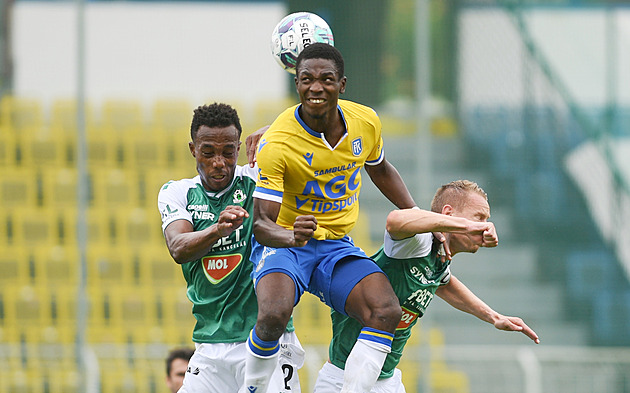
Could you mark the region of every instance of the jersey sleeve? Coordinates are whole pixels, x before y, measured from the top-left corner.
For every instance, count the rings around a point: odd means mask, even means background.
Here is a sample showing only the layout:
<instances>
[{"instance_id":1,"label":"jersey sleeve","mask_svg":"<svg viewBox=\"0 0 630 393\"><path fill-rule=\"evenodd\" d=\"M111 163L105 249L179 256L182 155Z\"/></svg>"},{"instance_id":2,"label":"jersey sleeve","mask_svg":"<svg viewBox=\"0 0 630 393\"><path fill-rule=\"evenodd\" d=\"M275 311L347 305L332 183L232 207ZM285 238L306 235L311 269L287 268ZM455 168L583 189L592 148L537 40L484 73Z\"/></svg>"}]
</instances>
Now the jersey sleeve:
<instances>
[{"instance_id":1,"label":"jersey sleeve","mask_svg":"<svg viewBox=\"0 0 630 393\"><path fill-rule=\"evenodd\" d=\"M368 156L365 165L378 165L383 161L384 157L383 143L382 134L382 127L379 117L375 116L376 118L374 123L375 131L375 144L373 148L370 152Z\"/></svg>"},{"instance_id":2,"label":"jersey sleeve","mask_svg":"<svg viewBox=\"0 0 630 393\"><path fill-rule=\"evenodd\" d=\"M409 238L398 240L391 239L389 232L385 232L384 241L384 252L389 257L397 259L418 258L427 256L431 251L433 236L431 233L427 233L417 234Z\"/></svg>"},{"instance_id":3,"label":"jersey sleeve","mask_svg":"<svg viewBox=\"0 0 630 393\"><path fill-rule=\"evenodd\" d=\"M162 228L163 232L165 229L171 222L182 219L186 220L192 223L192 217L187 208L187 202L186 198L188 188L182 186L181 182L170 181L163 185L158 195L158 208L160 212L162 221Z\"/></svg>"},{"instance_id":4,"label":"jersey sleeve","mask_svg":"<svg viewBox=\"0 0 630 393\"><path fill-rule=\"evenodd\" d=\"M253 196L257 198L281 203L284 190L284 182L285 162L281 143L273 143L262 139L259 145L259 150L257 154L258 173L257 184Z\"/></svg>"}]
</instances>

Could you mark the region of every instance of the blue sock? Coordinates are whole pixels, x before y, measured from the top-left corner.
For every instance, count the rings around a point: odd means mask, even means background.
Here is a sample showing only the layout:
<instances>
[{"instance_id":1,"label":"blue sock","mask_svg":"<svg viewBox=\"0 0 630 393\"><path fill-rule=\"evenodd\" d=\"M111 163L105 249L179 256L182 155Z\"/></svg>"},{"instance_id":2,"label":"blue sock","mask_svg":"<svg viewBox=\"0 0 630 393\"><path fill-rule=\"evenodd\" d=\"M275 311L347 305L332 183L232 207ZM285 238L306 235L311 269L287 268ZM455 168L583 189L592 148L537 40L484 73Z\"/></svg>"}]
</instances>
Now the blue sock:
<instances>
[{"instance_id":1,"label":"blue sock","mask_svg":"<svg viewBox=\"0 0 630 393\"><path fill-rule=\"evenodd\" d=\"M279 349L279 340L269 341L264 341L259 338L256 334L256 326L254 326L250 333L247 343L249 350L254 354L260 357L268 357L273 355L277 353Z\"/></svg>"}]
</instances>

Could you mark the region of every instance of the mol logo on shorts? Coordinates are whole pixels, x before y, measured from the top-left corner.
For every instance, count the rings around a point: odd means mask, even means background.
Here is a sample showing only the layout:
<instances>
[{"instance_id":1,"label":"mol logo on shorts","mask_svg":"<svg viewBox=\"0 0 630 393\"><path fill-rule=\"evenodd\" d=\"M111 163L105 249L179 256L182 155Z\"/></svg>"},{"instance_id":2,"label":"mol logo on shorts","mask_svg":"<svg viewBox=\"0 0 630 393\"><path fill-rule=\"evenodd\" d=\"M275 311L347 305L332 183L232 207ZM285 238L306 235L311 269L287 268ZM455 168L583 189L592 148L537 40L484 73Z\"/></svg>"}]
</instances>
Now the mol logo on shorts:
<instances>
[{"instance_id":1,"label":"mol logo on shorts","mask_svg":"<svg viewBox=\"0 0 630 393\"><path fill-rule=\"evenodd\" d=\"M238 254L212 257L209 256L202 258L202 262L205 274L209 281L214 284L218 284L219 283L235 270L242 260L242 256Z\"/></svg>"}]
</instances>

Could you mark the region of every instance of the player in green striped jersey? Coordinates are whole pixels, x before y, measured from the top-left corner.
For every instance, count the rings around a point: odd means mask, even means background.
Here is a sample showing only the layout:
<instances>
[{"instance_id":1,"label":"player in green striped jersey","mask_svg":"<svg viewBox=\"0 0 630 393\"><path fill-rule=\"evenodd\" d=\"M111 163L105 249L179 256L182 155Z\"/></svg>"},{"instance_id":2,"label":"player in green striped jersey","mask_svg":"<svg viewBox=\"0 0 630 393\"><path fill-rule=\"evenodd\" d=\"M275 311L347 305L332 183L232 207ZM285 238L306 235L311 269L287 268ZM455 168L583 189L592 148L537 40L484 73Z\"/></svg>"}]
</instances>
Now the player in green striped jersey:
<instances>
[{"instance_id":1,"label":"player in green striped jersey","mask_svg":"<svg viewBox=\"0 0 630 393\"><path fill-rule=\"evenodd\" d=\"M192 311L197 321L192 336L196 349L189 363L183 386L178 392L245 393L244 376L247 337L257 318L257 302L251 277L252 265L249 259L251 252L253 197L258 168L237 165L242 130L237 112L227 104L215 104L197 107L192 120L190 150L196 161L198 177L167 182L161 189L158 196L158 206L162 216L162 226L168 249L174 260L180 265L187 284L187 295L192 304ZM297 369L303 363L303 351L290 324L280 342L280 360L270 382L270 393L300 392Z\"/></svg>"},{"instance_id":2,"label":"player in green striped jersey","mask_svg":"<svg viewBox=\"0 0 630 393\"><path fill-rule=\"evenodd\" d=\"M494 225L489 221L490 209L486 194L476 183L464 180L449 183L439 188L432 201L431 212L418 209L395 210L388 214L384 244L373 258L387 275L400 302L403 314L395 333L391 351L387 356L378 381L372 389L371 393L404 393L400 370L396 368L402 355L403 349L411 333L411 329L424 314L434 295L438 295L455 308L471 314L501 330L521 332L538 344L538 335L518 317L505 316L496 312L476 296L450 272L450 257L442 261L442 244L434 239L432 232L445 232L447 248L453 256L461 252L475 253L480 247L494 247L498 245L498 238ZM343 384L343 372L346 360L363 326L355 320L336 312L332 312L333 334L329 349L329 360L320 371L314 393L328 393L339 392Z\"/></svg>"}]
</instances>

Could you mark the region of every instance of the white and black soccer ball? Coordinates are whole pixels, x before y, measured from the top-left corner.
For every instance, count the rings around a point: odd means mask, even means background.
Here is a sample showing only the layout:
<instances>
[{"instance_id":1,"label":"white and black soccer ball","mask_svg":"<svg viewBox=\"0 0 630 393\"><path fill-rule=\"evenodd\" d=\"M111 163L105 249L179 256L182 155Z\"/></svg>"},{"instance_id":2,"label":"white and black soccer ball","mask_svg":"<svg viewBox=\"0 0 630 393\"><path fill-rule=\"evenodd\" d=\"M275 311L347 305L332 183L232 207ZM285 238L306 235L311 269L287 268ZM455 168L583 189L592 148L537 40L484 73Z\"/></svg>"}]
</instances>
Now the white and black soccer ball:
<instances>
[{"instance_id":1,"label":"white and black soccer ball","mask_svg":"<svg viewBox=\"0 0 630 393\"><path fill-rule=\"evenodd\" d=\"M324 19L313 13L307 12L298 12L286 16L277 24L272 33L271 40L271 49L274 57L283 69L294 74L298 55L304 48L312 43L321 42L329 44L334 46L334 40L332 31Z\"/></svg>"}]
</instances>

